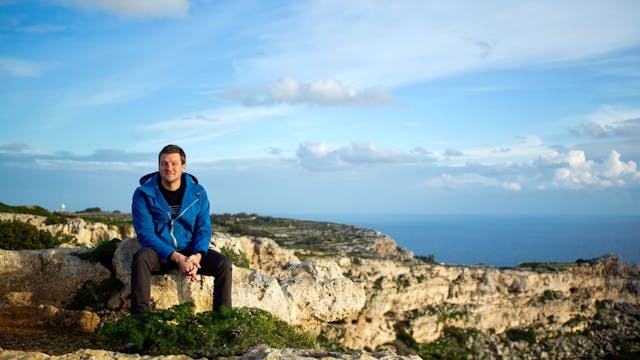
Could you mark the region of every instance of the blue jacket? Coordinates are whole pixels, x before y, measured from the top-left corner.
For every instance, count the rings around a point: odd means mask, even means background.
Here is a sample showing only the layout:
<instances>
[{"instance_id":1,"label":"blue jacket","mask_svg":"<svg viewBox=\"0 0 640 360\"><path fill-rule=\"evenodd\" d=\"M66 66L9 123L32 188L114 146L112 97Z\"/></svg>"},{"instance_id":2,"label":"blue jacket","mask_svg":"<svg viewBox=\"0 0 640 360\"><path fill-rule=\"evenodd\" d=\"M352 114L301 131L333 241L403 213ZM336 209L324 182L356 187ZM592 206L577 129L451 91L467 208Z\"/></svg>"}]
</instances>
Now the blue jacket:
<instances>
[{"instance_id":1,"label":"blue jacket","mask_svg":"<svg viewBox=\"0 0 640 360\"><path fill-rule=\"evenodd\" d=\"M194 176L185 173L183 180L186 184L180 212L176 218L172 219L172 211L159 189L158 180L159 175L157 172L140 178L140 185L134 192L132 203L133 226L136 232L138 241L142 247L150 247L157 252L162 262L166 262L173 251L185 250L194 254L201 251L207 253L212 232L209 213L210 205L205 191Z\"/></svg>"}]
</instances>

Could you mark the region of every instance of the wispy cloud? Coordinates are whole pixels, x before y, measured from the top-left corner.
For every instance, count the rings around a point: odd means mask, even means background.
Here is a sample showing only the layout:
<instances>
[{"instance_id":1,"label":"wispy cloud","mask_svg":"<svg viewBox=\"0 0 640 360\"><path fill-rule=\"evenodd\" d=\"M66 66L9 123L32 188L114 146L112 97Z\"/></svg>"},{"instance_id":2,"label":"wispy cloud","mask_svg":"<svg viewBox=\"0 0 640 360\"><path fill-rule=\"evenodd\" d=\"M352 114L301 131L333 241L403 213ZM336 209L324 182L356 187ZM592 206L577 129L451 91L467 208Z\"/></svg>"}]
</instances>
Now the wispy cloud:
<instances>
[{"instance_id":1,"label":"wispy cloud","mask_svg":"<svg viewBox=\"0 0 640 360\"><path fill-rule=\"evenodd\" d=\"M100 170L110 170L122 171L127 170L140 171L140 168L153 168L157 165L155 161L157 154L132 152L112 149L97 150L89 154L78 154L61 151L53 153L47 153L38 151L23 143L17 143L0 146L0 164L11 167L49 169L78 171L82 172Z\"/></svg>"},{"instance_id":2,"label":"wispy cloud","mask_svg":"<svg viewBox=\"0 0 640 360\"><path fill-rule=\"evenodd\" d=\"M255 35L263 41L261 49L269 49L238 63L240 74L250 77L262 74L300 78L320 77L337 79L352 84L376 83L391 88L481 69L510 68L534 64L553 63L576 60L636 46L640 43L640 29L637 25L637 14L640 10L640 3L632 0L620 0L611 2L555 1L537 1L516 3L463 1L449 7L423 1L373 2L314 1L296 6L284 17L259 29L270 36Z\"/></svg>"},{"instance_id":3,"label":"wispy cloud","mask_svg":"<svg viewBox=\"0 0 640 360\"><path fill-rule=\"evenodd\" d=\"M30 148L29 147L26 143L20 142L12 142L14 143L3 144L5 145L0 145L0 152L16 153L20 153Z\"/></svg>"},{"instance_id":4,"label":"wispy cloud","mask_svg":"<svg viewBox=\"0 0 640 360\"><path fill-rule=\"evenodd\" d=\"M285 105L265 106L247 107L237 106L224 108L204 110L186 114L167 120L145 124L139 127L140 132L153 134L151 142L145 146L157 147L168 142L178 142L182 144L193 143L199 143L226 135L237 130L248 123L265 120L291 113L295 108Z\"/></svg>"},{"instance_id":5,"label":"wispy cloud","mask_svg":"<svg viewBox=\"0 0 640 360\"><path fill-rule=\"evenodd\" d=\"M498 179L474 173L465 173L458 175L453 175L448 173L444 173L437 177L431 179L426 182L428 187L456 189L474 187L495 187L510 191L520 191L522 187L520 183L516 182L502 181Z\"/></svg>"},{"instance_id":6,"label":"wispy cloud","mask_svg":"<svg viewBox=\"0 0 640 360\"><path fill-rule=\"evenodd\" d=\"M134 1L124 0L55 0L59 3L68 6L78 7L89 10L96 10L103 11L124 17L160 18L165 17L183 17L188 15L189 8L189 4L188 0L138 0Z\"/></svg>"},{"instance_id":7,"label":"wispy cloud","mask_svg":"<svg viewBox=\"0 0 640 360\"><path fill-rule=\"evenodd\" d=\"M225 98L240 101L247 105L261 105L285 103L298 104L312 104L332 106L380 106L385 105L393 101L393 96L382 87L371 87L359 90L334 79L318 80L307 83L303 83L292 77L286 77L269 86L239 88L228 90L221 95Z\"/></svg>"},{"instance_id":8,"label":"wispy cloud","mask_svg":"<svg viewBox=\"0 0 640 360\"><path fill-rule=\"evenodd\" d=\"M41 67L34 62L18 58L12 57L6 57L0 56L0 76L32 77L40 75L42 71Z\"/></svg>"}]
</instances>

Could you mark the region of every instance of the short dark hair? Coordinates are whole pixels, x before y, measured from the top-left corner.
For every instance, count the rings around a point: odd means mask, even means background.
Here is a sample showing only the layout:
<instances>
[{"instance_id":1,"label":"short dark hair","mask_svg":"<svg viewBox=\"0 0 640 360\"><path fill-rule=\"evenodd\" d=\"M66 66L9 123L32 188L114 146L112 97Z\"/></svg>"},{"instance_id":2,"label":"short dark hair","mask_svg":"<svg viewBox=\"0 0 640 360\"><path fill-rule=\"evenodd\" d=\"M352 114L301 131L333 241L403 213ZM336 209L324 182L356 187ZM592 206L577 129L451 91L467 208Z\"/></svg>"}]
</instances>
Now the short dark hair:
<instances>
[{"instance_id":1,"label":"short dark hair","mask_svg":"<svg viewBox=\"0 0 640 360\"><path fill-rule=\"evenodd\" d=\"M179 154L182 162L182 164L186 164L186 155L183 149L176 145L175 145L169 144L171 145L166 145L160 152L158 156L158 160L160 163L160 159L163 154L171 154L175 153Z\"/></svg>"}]
</instances>

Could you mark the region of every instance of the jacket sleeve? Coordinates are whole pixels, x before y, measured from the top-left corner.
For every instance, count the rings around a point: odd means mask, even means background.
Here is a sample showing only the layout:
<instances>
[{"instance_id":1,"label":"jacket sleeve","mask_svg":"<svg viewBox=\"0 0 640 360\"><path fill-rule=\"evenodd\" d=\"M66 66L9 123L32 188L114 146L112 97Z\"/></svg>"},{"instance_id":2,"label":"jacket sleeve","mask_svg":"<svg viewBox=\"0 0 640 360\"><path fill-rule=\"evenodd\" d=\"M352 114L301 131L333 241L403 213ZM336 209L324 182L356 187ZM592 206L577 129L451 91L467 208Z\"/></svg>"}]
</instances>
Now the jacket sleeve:
<instances>
[{"instance_id":1,"label":"jacket sleeve","mask_svg":"<svg viewBox=\"0 0 640 360\"><path fill-rule=\"evenodd\" d=\"M199 197L200 201L199 211L196 217L193 238L193 242L192 253L204 252L206 254L209 248L212 232L211 228L210 209L210 204L206 193L203 188Z\"/></svg>"},{"instance_id":2,"label":"jacket sleeve","mask_svg":"<svg viewBox=\"0 0 640 360\"><path fill-rule=\"evenodd\" d=\"M135 229L138 241L142 247L148 247L153 249L159 256L162 262L166 262L169 256L175 249L164 242L157 236L150 211L147 197L141 189L136 189L133 196L132 205L132 213L134 229Z\"/></svg>"}]
</instances>

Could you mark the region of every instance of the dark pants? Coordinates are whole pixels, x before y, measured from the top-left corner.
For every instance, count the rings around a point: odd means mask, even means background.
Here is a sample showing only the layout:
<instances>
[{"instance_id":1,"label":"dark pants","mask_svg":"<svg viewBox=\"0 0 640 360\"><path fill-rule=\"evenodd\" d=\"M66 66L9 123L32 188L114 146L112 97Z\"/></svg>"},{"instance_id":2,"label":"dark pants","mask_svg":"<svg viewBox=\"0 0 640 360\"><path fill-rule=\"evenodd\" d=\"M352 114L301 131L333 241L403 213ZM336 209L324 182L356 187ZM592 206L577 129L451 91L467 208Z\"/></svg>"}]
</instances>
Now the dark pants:
<instances>
[{"instance_id":1,"label":"dark pants","mask_svg":"<svg viewBox=\"0 0 640 360\"><path fill-rule=\"evenodd\" d=\"M178 268L176 263L169 261L163 264L158 255L153 249L143 247L133 255L131 278L131 313L141 313L150 310L150 298L151 278L152 274L163 274ZM207 255L202 258L198 274L214 276L213 303L213 310L217 311L222 305L232 308L231 296L232 276L232 268L230 260L225 256L213 250L208 250ZM189 257L190 253L182 253Z\"/></svg>"}]
</instances>

